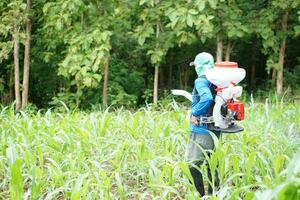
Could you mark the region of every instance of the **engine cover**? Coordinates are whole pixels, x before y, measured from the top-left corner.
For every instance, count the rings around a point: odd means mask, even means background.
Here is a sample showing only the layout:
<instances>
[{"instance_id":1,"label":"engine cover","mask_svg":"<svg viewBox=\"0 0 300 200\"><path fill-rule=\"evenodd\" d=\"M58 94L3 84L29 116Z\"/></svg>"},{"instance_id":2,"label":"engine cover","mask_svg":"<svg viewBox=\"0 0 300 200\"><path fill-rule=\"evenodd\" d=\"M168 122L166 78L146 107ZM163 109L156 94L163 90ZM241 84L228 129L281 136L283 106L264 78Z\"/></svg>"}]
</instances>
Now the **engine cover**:
<instances>
[{"instance_id":1,"label":"engine cover","mask_svg":"<svg viewBox=\"0 0 300 200\"><path fill-rule=\"evenodd\" d=\"M234 116L235 120L239 121L244 120L245 115L244 112L244 104L241 102L228 102L227 105L228 109L233 113L234 113Z\"/></svg>"}]
</instances>

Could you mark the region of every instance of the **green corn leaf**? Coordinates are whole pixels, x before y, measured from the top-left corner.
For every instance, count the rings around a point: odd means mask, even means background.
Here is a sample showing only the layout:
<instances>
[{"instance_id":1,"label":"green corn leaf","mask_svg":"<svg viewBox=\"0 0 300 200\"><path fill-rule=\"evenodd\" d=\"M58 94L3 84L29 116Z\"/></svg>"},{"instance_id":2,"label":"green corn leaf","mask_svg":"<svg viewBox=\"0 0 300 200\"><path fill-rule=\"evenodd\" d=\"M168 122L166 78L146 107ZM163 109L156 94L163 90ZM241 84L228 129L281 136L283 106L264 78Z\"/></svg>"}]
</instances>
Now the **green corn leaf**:
<instances>
[{"instance_id":1,"label":"green corn leaf","mask_svg":"<svg viewBox=\"0 0 300 200\"><path fill-rule=\"evenodd\" d=\"M12 199L17 200L21 200L23 197L23 183L21 171L22 165L22 160L18 159L14 161L10 167L10 171L11 177L9 190L11 195Z\"/></svg>"}]
</instances>

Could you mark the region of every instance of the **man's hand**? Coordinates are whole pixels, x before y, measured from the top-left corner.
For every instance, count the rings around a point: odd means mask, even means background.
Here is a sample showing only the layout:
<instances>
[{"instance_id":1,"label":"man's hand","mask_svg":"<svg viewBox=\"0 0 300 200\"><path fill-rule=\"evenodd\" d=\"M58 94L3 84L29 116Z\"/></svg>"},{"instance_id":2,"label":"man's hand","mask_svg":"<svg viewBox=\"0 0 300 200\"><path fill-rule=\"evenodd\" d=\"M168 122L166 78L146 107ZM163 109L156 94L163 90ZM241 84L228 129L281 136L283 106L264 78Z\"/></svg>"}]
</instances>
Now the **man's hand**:
<instances>
[{"instance_id":1,"label":"man's hand","mask_svg":"<svg viewBox=\"0 0 300 200\"><path fill-rule=\"evenodd\" d=\"M191 118L191 123L194 125L198 125L198 118L192 115Z\"/></svg>"}]
</instances>

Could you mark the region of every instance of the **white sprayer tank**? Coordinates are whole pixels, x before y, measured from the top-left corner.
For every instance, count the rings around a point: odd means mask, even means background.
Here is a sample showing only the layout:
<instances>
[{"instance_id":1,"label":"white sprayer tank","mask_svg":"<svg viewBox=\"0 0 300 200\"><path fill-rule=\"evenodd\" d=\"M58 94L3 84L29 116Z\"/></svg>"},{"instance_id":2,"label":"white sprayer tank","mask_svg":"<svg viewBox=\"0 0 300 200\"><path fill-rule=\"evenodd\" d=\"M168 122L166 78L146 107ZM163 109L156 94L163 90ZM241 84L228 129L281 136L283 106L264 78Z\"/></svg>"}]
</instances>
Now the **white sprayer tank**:
<instances>
[{"instance_id":1,"label":"white sprayer tank","mask_svg":"<svg viewBox=\"0 0 300 200\"><path fill-rule=\"evenodd\" d=\"M245 78L246 72L243 68L238 68L238 66L236 62L219 62L215 64L215 68L211 69L206 72L206 76L209 81L215 85L220 88L226 88L230 86L230 85L234 85L237 84Z\"/></svg>"},{"instance_id":2,"label":"white sprayer tank","mask_svg":"<svg viewBox=\"0 0 300 200\"><path fill-rule=\"evenodd\" d=\"M246 72L243 68L238 68L238 64L235 62L219 62L215 64L215 68L211 69L206 72L206 78L212 83L218 87L217 92L215 99L215 105L213 109L213 119L216 127L227 128L228 124L220 112L222 104L226 103L226 101L240 97L242 93L242 86L234 86L245 78Z\"/></svg>"}]
</instances>

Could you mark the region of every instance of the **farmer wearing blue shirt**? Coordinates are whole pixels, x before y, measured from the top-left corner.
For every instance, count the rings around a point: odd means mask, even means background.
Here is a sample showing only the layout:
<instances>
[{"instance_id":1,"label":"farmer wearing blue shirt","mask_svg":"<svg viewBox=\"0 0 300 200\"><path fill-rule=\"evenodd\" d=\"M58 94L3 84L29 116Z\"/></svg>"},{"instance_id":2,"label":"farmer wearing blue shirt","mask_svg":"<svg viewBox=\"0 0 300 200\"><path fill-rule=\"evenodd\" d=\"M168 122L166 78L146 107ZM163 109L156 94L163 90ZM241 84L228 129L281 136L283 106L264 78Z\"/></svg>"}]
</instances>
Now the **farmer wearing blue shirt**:
<instances>
[{"instance_id":1,"label":"farmer wearing blue shirt","mask_svg":"<svg viewBox=\"0 0 300 200\"><path fill-rule=\"evenodd\" d=\"M214 104L214 98L212 93L212 89L213 85L206 79L205 74L206 70L208 70L214 67L214 59L209 53L203 52L197 55L193 63L198 76L194 83L194 89L192 95L192 105L190 121L190 136L188 144L186 150L186 161L190 163L190 171L193 178L194 184L197 190L201 196L205 195L202 174L199 170L201 165L205 162L205 158L204 154L202 150L206 151L209 157L211 152L214 148L214 142L211 134L215 134L218 138L220 134L218 131L213 133L208 130L207 124L203 123L200 123L200 117L208 117L208 113ZM215 181L215 188L219 185L218 175L216 172ZM207 167L208 177L211 181L211 173L209 167ZM212 188L209 183L208 193L211 194L212 192Z\"/></svg>"}]
</instances>

